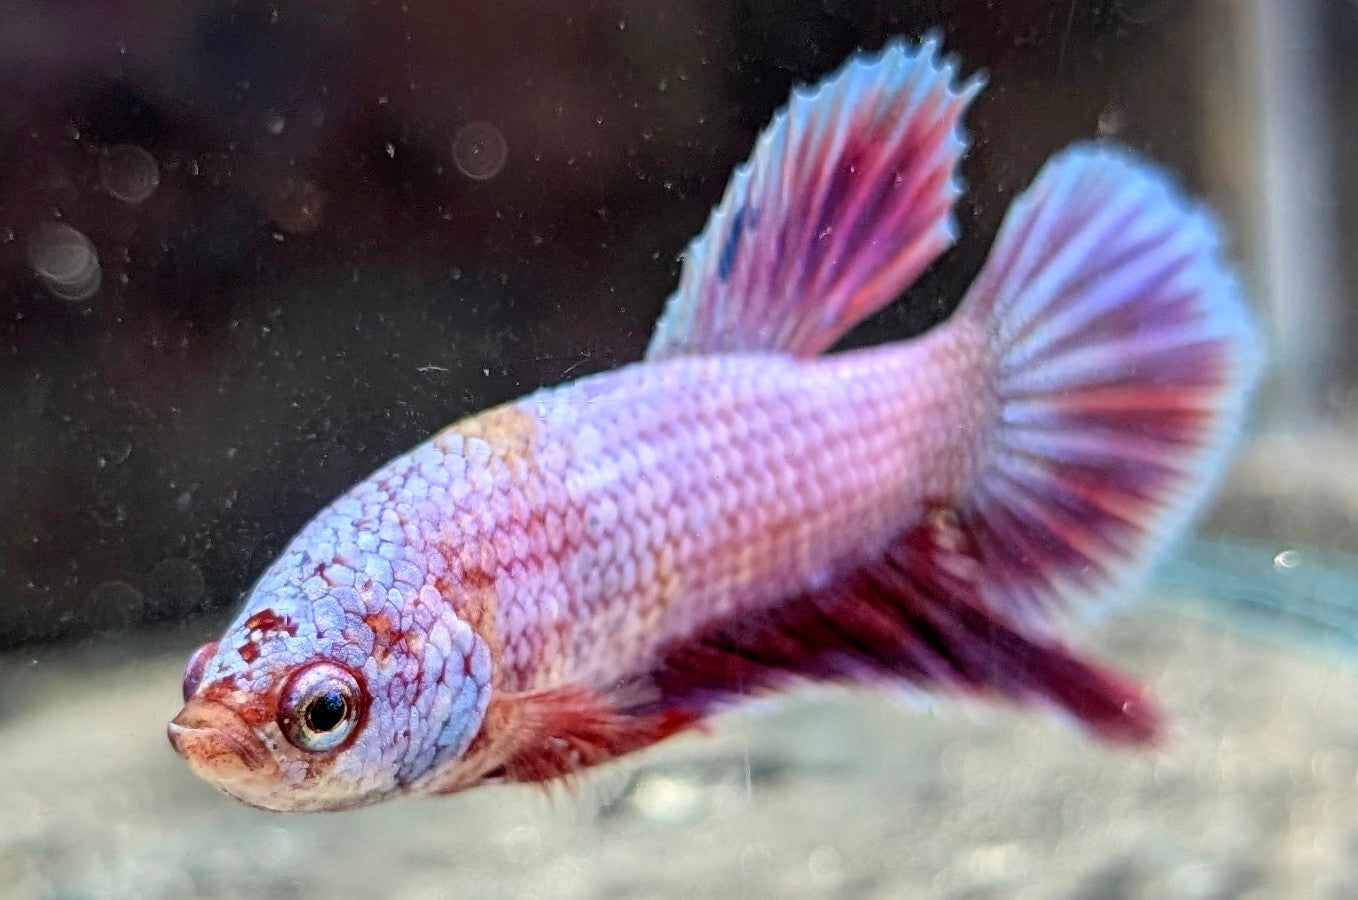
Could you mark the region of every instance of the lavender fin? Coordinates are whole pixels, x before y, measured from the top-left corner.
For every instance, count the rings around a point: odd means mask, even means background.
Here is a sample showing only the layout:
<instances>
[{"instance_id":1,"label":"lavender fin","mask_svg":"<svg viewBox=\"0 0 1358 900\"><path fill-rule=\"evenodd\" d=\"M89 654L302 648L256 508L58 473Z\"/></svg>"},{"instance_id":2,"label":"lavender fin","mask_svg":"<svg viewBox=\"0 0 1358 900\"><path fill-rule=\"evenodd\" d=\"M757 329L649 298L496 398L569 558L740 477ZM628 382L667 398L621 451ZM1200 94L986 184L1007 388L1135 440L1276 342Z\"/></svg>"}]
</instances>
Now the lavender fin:
<instances>
[{"instance_id":1,"label":"lavender fin","mask_svg":"<svg viewBox=\"0 0 1358 900\"><path fill-rule=\"evenodd\" d=\"M940 58L938 40L931 37L918 46L895 42L877 55L857 57L816 88L795 90L787 108L777 113L759 139L751 161L738 168L704 232L687 248L680 286L657 325L647 356L651 360L687 354L774 351L809 357L827 348L852 326L891 300L957 238L951 207L961 190L956 171L966 146L958 120L984 83L978 76L957 84L955 61Z\"/></svg>"},{"instance_id":2,"label":"lavender fin","mask_svg":"<svg viewBox=\"0 0 1358 900\"><path fill-rule=\"evenodd\" d=\"M1052 624L1069 612L1089 609L1135 585L1209 491L1242 420L1246 396L1259 368L1259 344L1232 273L1221 256L1216 225L1206 213L1193 207L1163 175L1121 150L1084 144L1055 157L1010 210L988 261L958 315L987 331L997 364L994 379L996 406L988 461L960 512L966 528L976 535L987 602L1027 622Z\"/></svg>"}]
</instances>

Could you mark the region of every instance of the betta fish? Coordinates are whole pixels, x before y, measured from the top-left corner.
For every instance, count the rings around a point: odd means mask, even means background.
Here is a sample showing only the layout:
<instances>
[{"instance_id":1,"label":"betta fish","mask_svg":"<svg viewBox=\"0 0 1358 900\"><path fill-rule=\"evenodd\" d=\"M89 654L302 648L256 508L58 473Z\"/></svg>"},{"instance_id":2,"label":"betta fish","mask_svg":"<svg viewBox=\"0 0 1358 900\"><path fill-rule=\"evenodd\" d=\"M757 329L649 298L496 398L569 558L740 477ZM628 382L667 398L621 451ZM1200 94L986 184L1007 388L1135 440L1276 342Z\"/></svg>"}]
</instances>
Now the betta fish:
<instances>
[{"instance_id":1,"label":"betta fish","mask_svg":"<svg viewBox=\"0 0 1358 900\"><path fill-rule=\"evenodd\" d=\"M680 279L641 362L540 391L458 422L381 468L315 516L259 578L225 635L191 655L169 741L201 778L250 805L276 811L337 810L404 795L441 795L493 782L555 782L700 726L721 710L811 684L870 687L1046 708L1109 743L1143 745L1160 734L1164 717L1136 683L1077 652L1067 640L1084 615L1129 592L1205 497L1237 432L1258 362L1258 341L1212 219L1161 173L1122 148L1081 143L1054 156L1008 212L982 270L949 319L917 338L826 354L855 325L893 300L956 240L963 113L984 85L929 39L855 57L817 87L796 89L734 175L702 234L685 250Z\"/></svg>"}]
</instances>

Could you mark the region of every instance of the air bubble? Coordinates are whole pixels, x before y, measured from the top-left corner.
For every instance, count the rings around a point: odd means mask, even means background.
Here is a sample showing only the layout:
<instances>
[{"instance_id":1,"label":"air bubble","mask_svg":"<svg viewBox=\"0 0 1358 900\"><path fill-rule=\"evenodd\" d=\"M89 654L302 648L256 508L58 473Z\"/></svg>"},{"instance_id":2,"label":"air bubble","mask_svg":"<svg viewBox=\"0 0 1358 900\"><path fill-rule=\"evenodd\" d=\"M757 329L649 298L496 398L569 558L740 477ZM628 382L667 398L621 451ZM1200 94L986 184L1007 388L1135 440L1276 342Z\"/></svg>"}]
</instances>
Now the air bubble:
<instances>
[{"instance_id":1,"label":"air bubble","mask_svg":"<svg viewBox=\"0 0 1358 900\"><path fill-rule=\"evenodd\" d=\"M292 234L308 234L314 232L321 223L327 201L326 192L315 182L308 179L288 177L273 184L262 199L262 205L272 220L285 232Z\"/></svg>"},{"instance_id":2,"label":"air bubble","mask_svg":"<svg viewBox=\"0 0 1358 900\"><path fill-rule=\"evenodd\" d=\"M657 774L649 774L640 778L632 787L627 798L629 803L645 818L655 821L673 824L695 821L702 816L704 809L704 798L698 785L689 779Z\"/></svg>"},{"instance_id":3,"label":"air bubble","mask_svg":"<svg viewBox=\"0 0 1358 900\"><path fill-rule=\"evenodd\" d=\"M1097 131L1100 138L1106 139L1115 137L1123 131L1125 116L1123 110L1116 106L1110 106L1100 112L1097 121Z\"/></svg>"},{"instance_id":4,"label":"air bubble","mask_svg":"<svg viewBox=\"0 0 1358 900\"><path fill-rule=\"evenodd\" d=\"M1273 562L1275 569L1282 570L1291 570L1296 568L1300 565L1301 559L1297 551L1290 549L1284 549L1275 555Z\"/></svg>"},{"instance_id":5,"label":"air bubble","mask_svg":"<svg viewBox=\"0 0 1358 900\"><path fill-rule=\"evenodd\" d=\"M114 627L138 622L143 616L144 598L140 591L126 582L119 580L110 580L101 584L91 592L88 599L91 624L97 627Z\"/></svg>"},{"instance_id":6,"label":"air bubble","mask_svg":"<svg viewBox=\"0 0 1358 900\"><path fill-rule=\"evenodd\" d=\"M822 890L838 888L844 880L844 861L839 851L830 845L819 845L811 853L806 863L813 885Z\"/></svg>"},{"instance_id":7,"label":"air bubble","mask_svg":"<svg viewBox=\"0 0 1358 900\"><path fill-rule=\"evenodd\" d=\"M506 162L508 149L505 138L495 126L487 122L472 122L462 127L453 139L452 151L455 164L464 175L475 180L488 180L498 174Z\"/></svg>"},{"instance_id":8,"label":"air bubble","mask_svg":"<svg viewBox=\"0 0 1358 900\"><path fill-rule=\"evenodd\" d=\"M162 561L151 570L148 580L148 609L153 615L163 618L176 618L196 609L206 592L206 582L201 569L193 562L180 558L170 558Z\"/></svg>"},{"instance_id":9,"label":"air bubble","mask_svg":"<svg viewBox=\"0 0 1358 900\"><path fill-rule=\"evenodd\" d=\"M516 863L526 863L535 859L540 855L542 848L542 836L538 829L531 825L522 824L511 827L502 837L502 849L506 858L510 861Z\"/></svg>"},{"instance_id":10,"label":"air bubble","mask_svg":"<svg viewBox=\"0 0 1358 900\"><path fill-rule=\"evenodd\" d=\"M105 149L101 156L99 164L99 177L101 185L111 195L127 203L138 204L148 199L156 190L160 182L160 173L156 159L144 148L131 144L122 144Z\"/></svg>"},{"instance_id":11,"label":"air bubble","mask_svg":"<svg viewBox=\"0 0 1358 900\"><path fill-rule=\"evenodd\" d=\"M29 238L27 250L28 259L35 274L49 293L63 300L80 301L90 298L100 289L102 276L97 251L87 237L69 225L54 222L40 225Z\"/></svg>"}]
</instances>

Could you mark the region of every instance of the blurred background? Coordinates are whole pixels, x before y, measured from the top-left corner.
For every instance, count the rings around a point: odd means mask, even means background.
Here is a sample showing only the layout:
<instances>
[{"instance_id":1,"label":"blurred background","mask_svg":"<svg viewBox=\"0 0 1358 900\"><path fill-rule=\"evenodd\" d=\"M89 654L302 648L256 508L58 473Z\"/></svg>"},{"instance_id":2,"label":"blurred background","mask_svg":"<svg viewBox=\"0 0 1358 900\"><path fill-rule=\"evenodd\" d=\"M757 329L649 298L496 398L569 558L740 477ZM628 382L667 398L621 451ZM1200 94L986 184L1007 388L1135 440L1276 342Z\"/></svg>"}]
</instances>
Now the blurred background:
<instances>
[{"instance_id":1,"label":"blurred background","mask_svg":"<svg viewBox=\"0 0 1358 900\"><path fill-rule=\"evenodd\" d=\"M1358 691L1342 649L1358 640L1347 553L1357 549L1355 290L1358 285L1358 5L1348 0L681 0L674 2L375 0L1 0L0 10L0 528L0 894L24 896L295 895L357 889L384 896L1015 896L1342 896L1358 887L1358 824L1343 813L1357 788ZM176 704L181 658L216 627L295 530L338 492L442 425L499 401L638 358L678 271L678 256L791 86L823 77L856 50L932 30L990 85L970 112L962 241L900 301L851 334L850 345L909 336L944 318L979 267L1005 209L1050 154L1076 139L1117 139L1156 159L1220 212L1250 297L1271 338L1271 364L1243 450L1203 528L1144 603L1097 639L1159 688L1190 734L1165 756L1138 761L1083 745L1061 729L1000 713L955 719L911 716L877 700L799 707L666 750L555 806L513 792L299 823L239 809L190 780L161 737ZM1278 607L1326 610L1297 641L1268 645Z\"/></svg>"}]
</instances>

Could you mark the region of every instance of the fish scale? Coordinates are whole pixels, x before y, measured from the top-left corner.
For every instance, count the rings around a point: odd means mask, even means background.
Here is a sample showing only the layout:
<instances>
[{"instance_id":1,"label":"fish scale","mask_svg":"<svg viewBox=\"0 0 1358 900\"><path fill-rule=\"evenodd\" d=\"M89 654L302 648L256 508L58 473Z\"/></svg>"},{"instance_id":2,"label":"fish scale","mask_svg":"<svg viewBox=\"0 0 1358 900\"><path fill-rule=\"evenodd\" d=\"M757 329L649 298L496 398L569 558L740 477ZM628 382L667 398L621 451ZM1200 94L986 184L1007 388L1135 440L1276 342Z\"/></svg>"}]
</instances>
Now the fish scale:
<instances>
[{"instance_id":1,"label":"fish scale","mask_svg":"<svg viewBox=\"0 0 1358 900\"><path fill-rule=\"evenodd\" d=\"M741 357L682 359L658 367L627 368L528 397L514 405L533 438L525 445L522 433L501 438L529 455L520 467L531 474L523 489L549 514L575 526L561 531L565 549L546 566L541 558L497 560L498 627L506 663L505 686L518 691L567 679L607 683L614 666L641 666L670 637L747 608L755 609L823 580L844 560L861 559L908 523L926 499L948 499L973 463L972 427L936 428L940 409L983 411L968 356L979 352L975 341L945 330L928 342L850 353L808 362ZM543 613L568 607L575 636L564 657L545 651L556 637L558 618ZM546 530L529 522L507 517L495 530L533 543ZM621 461L644 447L651 464L632 468ZM792 432L809 452L791 453L781 437ZM712 381L735 387L713 398L703 387ZM958 377L917 378L920 365ZM495 467L493 477L507 477L508 468ZM637 489L661 481L662 491ZM638 580L642 569L657 576ZM630 448L613 457L609 448Z\"/></svg>"}]
</instances>

